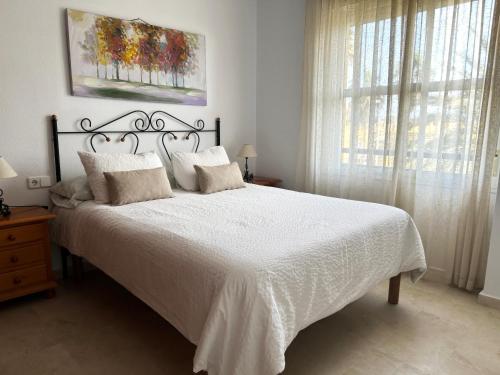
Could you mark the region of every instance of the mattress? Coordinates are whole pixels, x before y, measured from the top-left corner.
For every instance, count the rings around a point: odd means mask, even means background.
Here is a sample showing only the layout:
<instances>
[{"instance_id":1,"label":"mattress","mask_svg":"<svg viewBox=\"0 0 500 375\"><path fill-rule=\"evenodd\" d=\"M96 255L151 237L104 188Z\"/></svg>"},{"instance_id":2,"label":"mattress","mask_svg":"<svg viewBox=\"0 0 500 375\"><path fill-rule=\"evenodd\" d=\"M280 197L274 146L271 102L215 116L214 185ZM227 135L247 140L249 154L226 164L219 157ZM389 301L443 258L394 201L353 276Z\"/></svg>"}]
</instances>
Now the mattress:
<instances>
[{"instance_id":1,"label":"mattress","mask_svg":"<svg viewBox=\"0 0 500 375\"><path fill-rule=\"evenodd\" d=\"M176 198L137 203L116 207L86 201L75 209L56 209L57 217L52 226L53 239L76 255L83 257L106 273L151 307L174 326L189 340L197 346L193 367L194 373L205 369L212 375L244 374L275 375L285 370L285 350L301 329L332 314L363 295L376 284L401 272L409 271L414 282L426 271L425 255L418 232L410 216L400 209L377 204L332 198L248 184L245 188L207 195L175 191Z\"/></svg>"}]
</instances>

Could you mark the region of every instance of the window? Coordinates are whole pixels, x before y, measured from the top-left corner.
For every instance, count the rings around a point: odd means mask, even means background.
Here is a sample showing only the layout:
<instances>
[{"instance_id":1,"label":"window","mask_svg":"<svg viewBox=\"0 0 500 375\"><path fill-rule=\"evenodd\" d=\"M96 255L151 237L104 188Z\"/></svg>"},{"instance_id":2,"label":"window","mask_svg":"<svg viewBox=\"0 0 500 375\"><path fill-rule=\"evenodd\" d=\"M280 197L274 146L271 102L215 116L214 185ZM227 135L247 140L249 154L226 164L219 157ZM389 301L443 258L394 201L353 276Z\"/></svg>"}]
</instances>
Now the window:
<instances>
[{"instance_id":1,"label":"window","mask_svg":"<svg viewBox=\"0 0 500 375\"><path fill-rule=\"evenodd\" d=\"M341 96L332 100L342 100L341 160L343 165L376 168L393 166L398 133L404 131L404 142L397 146L405 148L405 169L427 172L439 171L452 174L468 174L475 154L475 138L478 134L476 126L479 120L494 0L476 1L463 1L459 6L435 6L444 2L432 1L419 2L412 21L400 15L394 18L377 8L375 17L359 20L358 12L348 12L345 43L345 80ZM401 87L400 82L405 66L407 70L406 87ZM398 123L406 123L404 128L396 128ZM408 106L403 110L399 109L400 105ZM404 32L408 27L412 33ZM409 46L403 51L406 42ZM403 94L406 100L400 100Z\"/></svg>"}]
</instances>

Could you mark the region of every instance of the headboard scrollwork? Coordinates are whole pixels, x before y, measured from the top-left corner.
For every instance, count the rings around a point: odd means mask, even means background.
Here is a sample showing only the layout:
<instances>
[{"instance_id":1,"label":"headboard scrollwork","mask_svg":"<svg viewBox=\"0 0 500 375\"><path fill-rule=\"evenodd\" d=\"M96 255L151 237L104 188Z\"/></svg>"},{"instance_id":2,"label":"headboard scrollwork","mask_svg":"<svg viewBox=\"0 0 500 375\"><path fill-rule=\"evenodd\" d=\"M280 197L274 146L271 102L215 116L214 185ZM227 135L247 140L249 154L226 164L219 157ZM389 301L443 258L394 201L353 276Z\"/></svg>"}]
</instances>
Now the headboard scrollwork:
<instances>
[{"instance_id":1,"label":"headboard scrollwork","mask_svg":"<svg viewBox=\"0 0 500 375\"><path fill-rule=\"evenodd\" d=\"M87 117L83 118L79 123L80 130L74 131L59 131L57 116L52 114L51 119L54 148L55 169L57 182L61 180L61 174L59 144L59 136L64 135L80 135L85 134L90 135L89 142L93 151L96 152L94 141L100 138L107 142L111 141L110 134L119 134L119 140L124 143L128 136L135 140L135 146L133 152L135 155L139 147L141 135L153 133L157 133L160 138L162 147L170 161L172 159L167 147L166 139L177 140L181 134L181 139L188 140L192 137L195 137L195 144L194 151L197 152L200 144L200 133L215 133L215 144L220 146L220 118L216 118L215 123L215 129L206 130L204 121L200 119L195 121L193 125L186 122L173 115L161 110L157 110L149 114L141 110L133 110L97 126L93 126L91 119ZM137 116L132 122L133 126L132 129L118 130L111 130L110 125L128 117L132 117ZM170 120L187 128L183 129L174 128L169 129L166 124L165 119Z\"/></svg>"}]
</instances>

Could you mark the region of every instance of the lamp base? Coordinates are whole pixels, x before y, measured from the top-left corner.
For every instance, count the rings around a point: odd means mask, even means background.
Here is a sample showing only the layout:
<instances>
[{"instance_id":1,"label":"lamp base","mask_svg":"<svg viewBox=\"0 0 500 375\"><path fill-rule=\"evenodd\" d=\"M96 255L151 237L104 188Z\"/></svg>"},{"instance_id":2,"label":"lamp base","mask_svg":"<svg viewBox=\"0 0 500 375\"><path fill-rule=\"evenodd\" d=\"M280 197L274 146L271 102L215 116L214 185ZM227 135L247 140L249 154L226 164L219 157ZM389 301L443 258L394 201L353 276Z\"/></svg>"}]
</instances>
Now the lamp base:
<instances>
[{"instance_id":1,"label":"lamp base","mask_svg":"<svg viewBox=\"0 0 500 375\"><path fill-rule=\"evenodd\" d=\"M251 183L253 182L253 179L254 175L253 174L249 174L248 171L246 171L244 176L243 177L244 182Z\"/></svg>"},{"instance_id":2,"label":"lamp base","mask_svg":"<svg viewBox=\"0 0 500 375\"><path fill-rule=\"evenodd\" d=\"M251 183L253 180L253 174L251 174L249 173L248 164L248 157L246 157L245 160L245 172L243 178L244 182Z\"/></svg>"},{"instance_id":3,"label":"lamp base","mask_svg":"<svg viewBox=\"0 0 500 375\"><path fill-rule=\"evenodd\" d=\"M0 217L6 217L10 215L11 213L9 206L4 204L0 204Z\"/></svg>"},{"instance_id":4,"label":"lamp base","mask_svg":"<svg viewBox=\"0 0 500 375\"><path fill-rule=\"evenodd\" d=\"M11 213L10 209L8 205L4 204L4 199L2 198L3 194L3 190L1 188L0 191L0 217L6 217L10 215Z\"/></svg>"}]
</instances>

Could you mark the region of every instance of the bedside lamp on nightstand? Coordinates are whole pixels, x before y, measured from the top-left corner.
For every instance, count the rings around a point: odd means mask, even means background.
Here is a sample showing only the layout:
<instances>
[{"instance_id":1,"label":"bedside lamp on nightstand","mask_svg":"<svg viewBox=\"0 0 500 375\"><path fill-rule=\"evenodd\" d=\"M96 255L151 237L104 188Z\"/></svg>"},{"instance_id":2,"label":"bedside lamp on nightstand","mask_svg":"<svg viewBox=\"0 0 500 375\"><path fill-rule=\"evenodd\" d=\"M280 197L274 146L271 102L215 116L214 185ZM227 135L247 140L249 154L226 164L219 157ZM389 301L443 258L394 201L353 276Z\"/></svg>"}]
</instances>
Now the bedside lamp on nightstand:
<instances>
[{"instance_id":1,"label":"bedside lamp on nightstand","mask_svg":"<svg viewBox=\"0 0 500 375\"><path fill-rule=\"evenodd\" d=\"M245 182L251 182L253 179L253 174L249 174L248 165L248 158L253 158L257 157L257 154L253 145L249 144L244 144L237 156L240 157L245 158L245 173L243 178Z\"/></svg>"},{"instance_id":2,"label":"bedside lamp on nightstand","mask_svg":"<svg viewBox=\"0 0 500 375\"><path fill-rule=\"evenodd\" d=\"M2 156L0 156L0 179L16 177L18 175L17 174L14 170ZM0 217L5 217L10 215L10 210L8 205L4 204L3 191L4 190L0 189Z\"/></svg>"}]
</instances>

